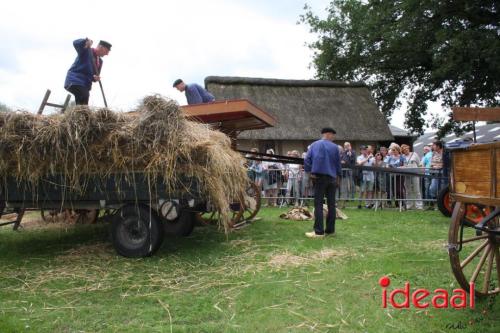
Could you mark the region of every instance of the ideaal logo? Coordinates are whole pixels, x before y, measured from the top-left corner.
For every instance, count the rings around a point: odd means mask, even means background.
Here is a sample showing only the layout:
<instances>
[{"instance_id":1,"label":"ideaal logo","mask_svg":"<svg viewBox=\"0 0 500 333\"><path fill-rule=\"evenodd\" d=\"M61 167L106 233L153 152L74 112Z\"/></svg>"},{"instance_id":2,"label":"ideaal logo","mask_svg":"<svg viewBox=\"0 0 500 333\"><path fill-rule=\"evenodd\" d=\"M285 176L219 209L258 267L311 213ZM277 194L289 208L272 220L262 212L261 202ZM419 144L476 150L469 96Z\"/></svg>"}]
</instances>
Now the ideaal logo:
<instances>
[{"instance_id":1,"label":"ideaal logo","mask_svg":"<svg viewBox=\"0 0 500 333\"><path fill-rule=\"evenodd\" d=\"M410 302L415 308L423 309L431 306L435 308L446 308L450 307L457 309L469 307L469 308L474 309L475 305L475 288L474 283L469 283L469 296L464 289L453 289L451 296L447 290L443 289L436 289L432 292L423 288L419 288L411 292L410 282L406 282L403 289L394 289L388 294L387 287L389 287L391 282L387 275L379 279L379 283L382 288L382 307L387 308L389 303L392 307L400 309L410 307ZM397 303L396 297L401 294L403 298L402 302Z\"/></svg>"}]
</instances>

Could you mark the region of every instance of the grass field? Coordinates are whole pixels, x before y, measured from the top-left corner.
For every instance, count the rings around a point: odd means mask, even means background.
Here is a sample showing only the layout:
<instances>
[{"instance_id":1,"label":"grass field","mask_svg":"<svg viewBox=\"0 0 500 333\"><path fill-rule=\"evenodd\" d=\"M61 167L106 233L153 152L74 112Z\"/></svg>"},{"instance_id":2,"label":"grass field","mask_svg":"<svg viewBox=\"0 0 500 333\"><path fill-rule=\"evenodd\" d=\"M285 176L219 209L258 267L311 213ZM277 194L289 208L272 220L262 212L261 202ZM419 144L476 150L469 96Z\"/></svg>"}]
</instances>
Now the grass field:
<instances>
[{"instance_id":1,"label":"grass field","mask_svg":"<svg viewBox=\"0 0 500 333\"><path fill-rule=\"evenodd\" d=\"M108 240L106 225L28 228L14 233L9 226L0 228L0 332L282 332L498 332L500 328L500 299L477 300L476 309L382 309L379 278L387 274L392 280L391 287L402 288L407 280L413 288L444 288L450 291L458 287L451 272L445 247L449 220L436 212L413 212L345 210L350 219L337 222L337 236L324 239L306 239L303 232L310 231L313 223L279 220L280 209L264 209L260 214L261 220L227 237L212 227L198 227L191 237L180 239L166 239L156 256L144 259L127 259L116 255Z\"/></svg>"}]
</instances>

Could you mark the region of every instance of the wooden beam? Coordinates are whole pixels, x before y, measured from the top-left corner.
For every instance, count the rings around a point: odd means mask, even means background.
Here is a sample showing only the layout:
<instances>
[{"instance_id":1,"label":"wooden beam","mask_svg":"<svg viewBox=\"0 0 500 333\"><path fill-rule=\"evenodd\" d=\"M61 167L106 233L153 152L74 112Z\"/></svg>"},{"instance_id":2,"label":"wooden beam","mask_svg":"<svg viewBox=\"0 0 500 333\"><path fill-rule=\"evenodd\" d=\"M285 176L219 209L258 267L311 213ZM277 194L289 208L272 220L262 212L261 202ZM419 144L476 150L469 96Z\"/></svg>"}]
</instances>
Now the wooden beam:
<instances>
[{"instance_id":1,"label":"wooden beam","mask_svg":"<svg viewBox=\"0 0 500 333\"><path fill-rule=\"evenodd\" d=\"M452 107L453 117L454 121L500 121L500 107L483 108L475 107Z\"/></svg>"}]
</instances>

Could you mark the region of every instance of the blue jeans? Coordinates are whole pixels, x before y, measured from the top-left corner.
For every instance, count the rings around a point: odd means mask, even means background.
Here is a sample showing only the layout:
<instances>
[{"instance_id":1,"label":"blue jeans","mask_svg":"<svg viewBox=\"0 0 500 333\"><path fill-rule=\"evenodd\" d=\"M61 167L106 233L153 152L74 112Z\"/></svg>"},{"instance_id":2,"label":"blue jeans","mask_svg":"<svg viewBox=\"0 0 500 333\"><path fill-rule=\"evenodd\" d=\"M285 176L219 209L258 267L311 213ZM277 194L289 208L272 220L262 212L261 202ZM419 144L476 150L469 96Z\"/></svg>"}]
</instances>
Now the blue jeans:
<instances>
[{"instance_id":1,"label":"blue jeans","mask_svg":"<svg viewBox=\"0 0 500 333\"><path fill-rule=\"evenodd\" d=\"M442 178L442 176L441 172L435 177L437 178L432 178L429 190L430 197L433 199L437 199L438 193L439 195L440 190L448 185L448 180L444 178Z\"/></svg>"}]
</instances>

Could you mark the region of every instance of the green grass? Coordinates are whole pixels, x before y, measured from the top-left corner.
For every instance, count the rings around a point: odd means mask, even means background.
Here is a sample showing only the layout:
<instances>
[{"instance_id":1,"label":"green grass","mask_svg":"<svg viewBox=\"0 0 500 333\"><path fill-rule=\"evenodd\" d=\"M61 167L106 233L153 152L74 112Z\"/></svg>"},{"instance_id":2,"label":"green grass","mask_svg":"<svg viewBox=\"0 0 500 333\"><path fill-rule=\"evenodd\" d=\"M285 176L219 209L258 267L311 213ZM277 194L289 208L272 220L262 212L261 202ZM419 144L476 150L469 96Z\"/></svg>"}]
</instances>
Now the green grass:
<instances>
[{"instance_id":1,"label":"green grass","mask_svg":"<svg viewBox=\"0 0 500 333\"><path fill-rule=\"evenodd\" d=\"M406 280L415 288L443 288L450 290L458 287L452 274L445 248L449 220L436 212L413 212L346 210L349 220L337 222L337 235L332 238L310 240L304 237L304 232L311 230L312 222L285 221L278 218L283 209L264 209L260 214L261 220L227 237L212 227L198 227L192 236L184 239L167 238L158 253L149 259L128 259L117 256L109 243L106 225L32 229L12 232L9 226L0 228L0 332L260 332L496 332L500 326L498 298L489 310L487 300L477 300L476 310L435 309L421 310L412 308L403 310L381 308L381 289L377 282L382 275L389 275L392 281L391 287L402 287ZM466 324L466 329L450 329L450 325Z\"/></svg>"}]
</instances>

